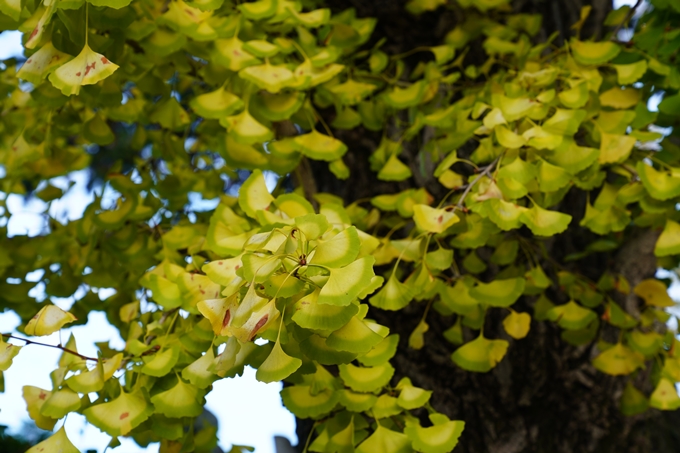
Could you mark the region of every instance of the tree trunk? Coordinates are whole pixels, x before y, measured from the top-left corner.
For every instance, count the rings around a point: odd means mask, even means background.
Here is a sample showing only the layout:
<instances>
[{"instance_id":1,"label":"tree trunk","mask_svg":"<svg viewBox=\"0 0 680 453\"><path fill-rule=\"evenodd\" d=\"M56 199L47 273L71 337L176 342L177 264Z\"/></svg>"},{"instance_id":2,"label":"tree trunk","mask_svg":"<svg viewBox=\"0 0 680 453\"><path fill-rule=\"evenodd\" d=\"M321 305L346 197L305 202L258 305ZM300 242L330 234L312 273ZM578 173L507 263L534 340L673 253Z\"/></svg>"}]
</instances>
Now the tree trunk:
<instances>
[{"instance_id":1,"label":"tree trunk","mask_svg":"<svg viewBox=\"0 0 680 453\"><path fill-rule=\"evenodd\" d=\"M678 443L677 414L651 410L639 416L627 417L620 412L619 399L628 377L613 377L596 371L591 364L595 349L594 344L578 347L571 346L560 338L561 329L553 323L532 321L530 334L517 342L507 336L501 322L507 311L493 307L487 315L484 333L489 338L503 338L511 343L505 358L490 373L472 373L456 367L449 356L457 348L444 340L442 333L453 324L455 318L442 316L431 309L426 320L431 329L425 334L425 347L419 351L408 348L408 338L420 319L425 308L423 303L412 302L407 308L398 312L387 312L371 307L370 316L400 335L401 344L392 363L397 371L393 380L408 376L414 385L435 391L431 402L435 409L454 419L465 420L466 426L455 453L582 452L676 452ZM416 19L403 12L404 0L328 0L328 4L336 11L355 6L358 16L376 17L379 21L374 36L387 38L386 51L398 54L418 46L439 44L460 17L461 11L455 8L424 14ZM351 170L350 180L338 181L324 163L312 162L311 169L318 191L336 193L349 202L383 193L394 193L409 187L425 187L436 196L441 196L432 181L415 176L411 181L399 184L378 181L369 169L368 157L380 142L380 135L360 129L334 132L350 149L344 160ZM581 32L581 38L602 36L604 18L612 6L609 0L518 0L513 3L514 11L541 14L544 19L539 41L558 31L558 45L571 36L570 25L578 20L582 5L590 4L593 9ZM652 253L657 233L634 231L626 246L616 253L592 255L572 264L572 268L595 282L606 269L623 274L633 286L656 273L656 259ZM574 228L546 242L550 255L558 261L569 253L582 250L594 237L587 230ZM585 208L585 194L572 192L563 201L574 218L572 226L576 225ZM405 145L404 157L415 170L418 166L415 146ZM523 297L515 308L531 313L536 297ZM301 445L308 436L311 423L299 419L298 432ZM638 300L634 296L618 302L630 313L636 313ZM553 291L553 302L566 303L562 292ZM472 339L473 331L465 330L466 341ZM604 339L614 332L603 331ZM646 376L641 375L637 378L644 383Z\"/></svg>"}]
</instances>

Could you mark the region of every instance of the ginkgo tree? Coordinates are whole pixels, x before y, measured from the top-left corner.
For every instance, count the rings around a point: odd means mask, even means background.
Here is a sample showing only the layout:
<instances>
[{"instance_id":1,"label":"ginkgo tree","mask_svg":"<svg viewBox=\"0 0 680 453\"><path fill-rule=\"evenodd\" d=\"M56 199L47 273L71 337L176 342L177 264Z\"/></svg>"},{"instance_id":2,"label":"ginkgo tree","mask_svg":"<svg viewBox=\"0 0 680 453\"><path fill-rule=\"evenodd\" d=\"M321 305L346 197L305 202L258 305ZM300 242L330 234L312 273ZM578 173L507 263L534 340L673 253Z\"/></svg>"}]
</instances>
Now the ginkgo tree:
<instances>
[{"instance_id":1,"label":"ginkgo tree","mask_svg":"<svg viewBox=\"0 0 680 453\"><path fill-rule=\"evenodd\" d=\"M378 453L473 451L664 451L651 424L679 406L680 356L668 280L655 277L657 269L676 270L680 253L680 144L675 127L680 117L680 5L674 0L655 0L615 9L600 0L583 7L498 0L413 0L351 8L342 1L304 0L0 0L0 28L23 31L26 60L8 59L0 65L0 135L1 191L53 201L65 194L52 179L89 167L116 202L99 190L78 221L48 220L39 236L2 237L0 308L21 316L20 335L4 333L0 341L0 374L25 347L40 347L39 337L85 322L92 311L103 311L127 343L122 351L101 345L97 358L81 355L74 336L58 347L63 353L51 376L52 388L23 387L29 414L39 428L50 430L73 411L113 438L130 437L142 446L160 441L160 452L206 452L215 446L215 427L193 428L214 381L236 377L250 365L261 382L283 381L282 402L298 418L303 451ZM62 425L52 436L28 451L77 452ZM188 198L220 199L213 211L195 211ZM38 296L26 276L42 269ZM79 295L68 311L51 300ZM114 295L100 300L99 288L114 288Z\"/></svg>"}]
</instances>

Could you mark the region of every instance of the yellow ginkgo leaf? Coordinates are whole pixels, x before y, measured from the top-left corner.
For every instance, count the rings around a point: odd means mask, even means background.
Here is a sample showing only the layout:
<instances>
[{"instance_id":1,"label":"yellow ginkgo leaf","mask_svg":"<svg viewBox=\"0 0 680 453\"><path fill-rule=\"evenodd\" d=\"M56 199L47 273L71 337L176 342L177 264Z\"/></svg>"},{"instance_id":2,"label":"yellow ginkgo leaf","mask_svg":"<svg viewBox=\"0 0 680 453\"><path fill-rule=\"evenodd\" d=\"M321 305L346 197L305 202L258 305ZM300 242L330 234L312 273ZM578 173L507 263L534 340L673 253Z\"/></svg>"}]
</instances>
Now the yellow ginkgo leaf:
<instances>
[{"instance_id":1,"label":"yellow ginkgo leaf","mask_svg":"<svg viewBox=\"0 0 680 453\"><path fill-rule=\"evenodd\" d=\"M106 78L118 69L117 65L111 62L104 56L95 52L86 44L79 55L69 62L61 66L49 76L50 82L66 96L75 95L79 93L81 86L94 84Z\"/></svg>"},{"instance_id":2,"label":"yellow ginkgo leaf","mask_svg":"<svg viewBox=\"0 0 680 453\"><path fill-rule=\"evenodd\" d=\"M30 320L25 328L25 333L29 335L41 336L48 335L60 329L66 324L75 321L77 318L69 312L66 312L54 305L48 305L44 307Z\"/></svg>"},{"instance_id":3,"label":"yellow ginkgo leaf","mask_svg":"<svg viewBox=\"0 0 680 453\"><path fill-rule=\"evenodd\" d=\"M50 41L28 59L17 73L17 77L32 83L35 85L39 85L45 77L57 67L63 64L73 57L56 49Z\"/></svg>"},{"instance_id":4,"label":"yellow ginkgo leaf","mask_svg":"<svg viewBox=\"0 0 680 453\"><path fill-rule=\"evenodd\" d=\"M431 233L441 233L451 226L460 221L460 218L455 214L454 209L450 208L437 209L423 204L418 204L412 207L414 212L413 218L418 228Z\"/></svg>"}]
</instances>

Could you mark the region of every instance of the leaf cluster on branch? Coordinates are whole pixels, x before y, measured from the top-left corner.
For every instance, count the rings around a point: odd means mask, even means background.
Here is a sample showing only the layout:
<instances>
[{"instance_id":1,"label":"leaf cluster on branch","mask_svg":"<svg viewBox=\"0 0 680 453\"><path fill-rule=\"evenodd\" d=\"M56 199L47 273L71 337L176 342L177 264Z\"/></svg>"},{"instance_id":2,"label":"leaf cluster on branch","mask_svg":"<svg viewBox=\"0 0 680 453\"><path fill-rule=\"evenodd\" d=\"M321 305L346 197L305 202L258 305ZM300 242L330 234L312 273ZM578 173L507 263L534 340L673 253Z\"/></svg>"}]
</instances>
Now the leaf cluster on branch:
<instances>
[{"instance_id":1,"label":"leaf cluster on branch","mask_svg":"<svg viewBox=\"0 0 680 453\"><path fill-rule=\"evenodd\" d=\"M453 363L470 372L490 372L538 321L556 323L566 344L595 346L594 367L604 374L631 377L620 401L624 414L679 408L680 357L667 308L674 305L664 280L621 275L611 260L596 274L579 271L580 262L619 251L640 231L660 231L654 250L660 268L676 269L680 252L680 150L677 132L658 128L676 126L680 117L679 10L676 1L658 0L639 19L631 41L618 41L618 32L632 20L636 8L622 7L606 16L609 33L601 42L578 36L590 12L586 6L570 40L557 47L554 35L540 41L541 16L513 12L508 0L409 0L403 13L417 15L451 9L460 19L440 44L391 55L374 31L376 19L358 17L352 8L335 14L315 0L171 0L0 0L0 27L24 32L27 61L7 60L1 66L0 160L5 171L0 183L4 193L37 196L48 204L65 194L54 179L91 166L115 201L99 192L80 219L66 222L48 219L41 235L4 237L0 249L0 308L20 315L25 336L42 336L87 320L89 311L102 310L127 342L123 351L102 347L96 359L79 355L75 338L70 338L51 377L52 390L23 387L29 414L40 428L51 429L70 412L78 412L114 439L129 435L142 446L160 440L162 451L210 451L215 432L192 429L213 383L254 367L261 382L285 381L282 402L297 417L315 420L306 449L317 452L450 452L464 433L465 420L451 420L430 404L431 391L414 385L407 375L397 380L391 360L398 352L399 336L372 318L376 310L397 311L418 303L421 316L407 343L413 349L427 348L430 341L449 341ZM325 165L338 180L349 178L360 152L338 138L346 130L382 137L366 159L374 180L393 190L364 199L344 200L336 194L316 192L310 164ZM76 452L62 427L56 434L30 450ZM22 349L13 335L0 340L0 374ZM588 241L566 255L551 246L577 232ZM451 324L440 339L427 336L430 317L441 317ZM487 339L484 322L500 313L505 335ZM213 211L196 211L189 201L190 194L221 201ZM35 283L26 276L41 269L44 297L28 296ZM68 312L49 302L79 294ZM657 113L647 109L650 99L663 95ZM98 288L115 288L115 294L101 301ZM417 181L434 182L441 190L436 194ZM278 180L272 192L266 180Z\"/></svg>"}]
</instances>

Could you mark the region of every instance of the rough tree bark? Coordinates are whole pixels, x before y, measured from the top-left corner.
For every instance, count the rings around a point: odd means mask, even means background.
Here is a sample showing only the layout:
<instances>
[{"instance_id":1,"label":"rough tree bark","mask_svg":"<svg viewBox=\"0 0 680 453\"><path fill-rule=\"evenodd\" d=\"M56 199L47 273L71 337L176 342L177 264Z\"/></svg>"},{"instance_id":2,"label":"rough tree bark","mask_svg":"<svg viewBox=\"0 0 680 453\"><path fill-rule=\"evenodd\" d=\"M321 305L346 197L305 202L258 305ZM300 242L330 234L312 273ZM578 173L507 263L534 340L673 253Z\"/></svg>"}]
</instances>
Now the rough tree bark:
<instances>
[{"instance_id":1,"label":"rough tree bark","mask_svg":"<svg viewBox=\"0 0 680 453\"><path fill-rule=\"evenodd\" d=\"M530 334L522 341L512 341L504 332L501 321L505 314L499 309L492 310L484 328L488 338L504 338L512 342L507 356L492 372L479 374L461 370L452 363L450 356L455 347L443 339L442 332L452 325L453 320L430 311L427 318L430 328L426 335L426 347L420 351L409 349L406 341L422 315L424 304L413 303L406 309L395 313L371 309L372 316L401 336L400 348L392 364L398 369L393 382L408 375L414 384L434 391L433 407L451 417L466 420L466 428L455 453L580 452L674 452L678 449L677 415L653 410L636 417L626 417L619 411L618 402L626 379L608 376L592 368L593 345L574 347L561 340L559 327L547 322L532 322ZM379 18L375 36L387 38L386 49L392 53L399 53L417 46L438 44L460 17L460 11L428 13L416 18L403 13L404 0L328 0L328 4L337 11L353 6L359 15ZM408 184L394 184L378 181L369 169L368 156L377 146L380 135L359 129L351 131L336 131L336 135L348 145L350 150L345 159L352 172L349 181L337 181L324 164L312 163L311 170L318 190L336 193L349 202L381 193L393 193L407 188ZM657 233L635 231L624 248L614 253L596 255L571 264L571 269L596 281L606 268L621 272L633 286L656 272L656 260L652 252ZM611 8L611 0L516 0L513 5L515 11L543 14L543 29L538 39L544 39L555 31L559 31L558 45L570 36L570 25L577 20L582 6L589 4L594 9L582 29L581 36L601 36L603 19ZM593 238L585 229L573 228L546 244L552 257L558 260L570 253L581 250ZM571 226L577 225L585 207L585 197L575 192L569 194L564 201L575 218ZM631 313L638 311L638 301L634 296L618 302ZM311 427L309 422L299 420L298 434L303 445ZM535 298L525 297L518 309L531 312ZM414 178L410 185L431 187L430 181ZM416 152L415 145L404 151L414 165ZM565 303L564 296L554 290L553 302Z\"/></svg>"}]
</instances>

